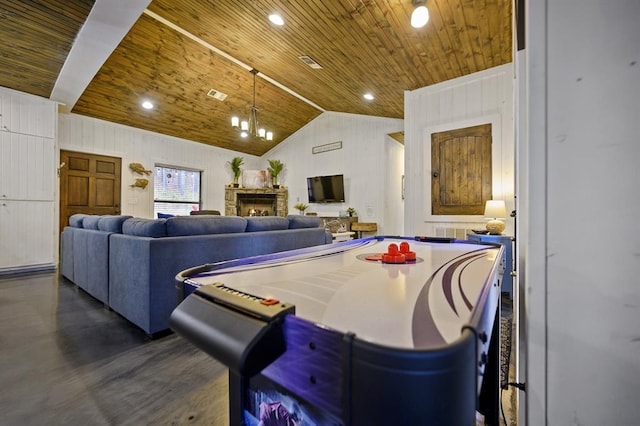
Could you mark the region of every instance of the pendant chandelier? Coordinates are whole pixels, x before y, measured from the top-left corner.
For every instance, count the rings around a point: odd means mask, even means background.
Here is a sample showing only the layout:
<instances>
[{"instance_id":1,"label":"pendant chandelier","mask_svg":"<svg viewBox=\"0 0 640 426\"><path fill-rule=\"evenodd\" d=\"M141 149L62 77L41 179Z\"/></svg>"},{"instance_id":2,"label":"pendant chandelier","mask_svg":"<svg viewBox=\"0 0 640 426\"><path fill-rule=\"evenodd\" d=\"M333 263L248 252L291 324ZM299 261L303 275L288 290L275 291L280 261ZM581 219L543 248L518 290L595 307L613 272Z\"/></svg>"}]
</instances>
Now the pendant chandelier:
<instances>
[{"instance_id":1,"label":"pendant chandelier","mask_svg":"<svg viewBox=\"0 0 640 426\"><path fill-rule=\"evenodd\" d=\"M231 116L232 129L240 132L241 137L246 138L250 136L269 141L273 141L273 132L267 131L263 128L259 127L258 117L259 115L259 110L256 105L256 74L260 71L253 69L250 71L253 75L253 101L248 120L242 120L242 122L238 116Z\"/></svg>"}]
</instances>

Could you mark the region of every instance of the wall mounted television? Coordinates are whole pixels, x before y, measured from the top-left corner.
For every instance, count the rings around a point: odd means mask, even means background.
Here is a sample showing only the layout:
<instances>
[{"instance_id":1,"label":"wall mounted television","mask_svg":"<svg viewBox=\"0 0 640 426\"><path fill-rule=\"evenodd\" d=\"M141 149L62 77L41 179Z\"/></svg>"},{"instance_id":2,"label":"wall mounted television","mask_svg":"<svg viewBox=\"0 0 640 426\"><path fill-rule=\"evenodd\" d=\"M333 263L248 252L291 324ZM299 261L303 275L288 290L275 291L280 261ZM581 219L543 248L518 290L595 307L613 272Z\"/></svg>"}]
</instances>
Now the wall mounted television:
<instances>
[{"instance_id":1,"label":"wall mounted television","mask_svg":"<svg viewBox=\"0 0 640 426\"><path fill-rule=\"evenodd\" d=\"M309 203L340 203L345 202L343 174L338 175L307 177L307 183Z\"/></svg>"}]
</instances>

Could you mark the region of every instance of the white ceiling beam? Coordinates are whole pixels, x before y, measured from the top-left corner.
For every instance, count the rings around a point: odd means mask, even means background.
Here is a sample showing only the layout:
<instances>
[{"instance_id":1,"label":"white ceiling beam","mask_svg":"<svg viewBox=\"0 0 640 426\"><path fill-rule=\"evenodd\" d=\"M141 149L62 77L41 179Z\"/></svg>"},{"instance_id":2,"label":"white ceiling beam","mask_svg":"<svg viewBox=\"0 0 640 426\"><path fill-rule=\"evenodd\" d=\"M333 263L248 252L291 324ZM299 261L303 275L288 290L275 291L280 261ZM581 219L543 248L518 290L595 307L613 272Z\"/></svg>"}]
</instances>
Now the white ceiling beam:
<instances>
[{"instance_id":1,"label":"white ceiling beam","mask_svg":"<svg viewBox=\"0 0 640 426\"><path fill-rule=\"evenodd\" d=\"M61 104L61 111L70 112L77 101L102 66L151 2L151 0L96 0L94 5L86 21L77 36L58 77L51 94L50 99Z\"/></svg>"}]
</instances>

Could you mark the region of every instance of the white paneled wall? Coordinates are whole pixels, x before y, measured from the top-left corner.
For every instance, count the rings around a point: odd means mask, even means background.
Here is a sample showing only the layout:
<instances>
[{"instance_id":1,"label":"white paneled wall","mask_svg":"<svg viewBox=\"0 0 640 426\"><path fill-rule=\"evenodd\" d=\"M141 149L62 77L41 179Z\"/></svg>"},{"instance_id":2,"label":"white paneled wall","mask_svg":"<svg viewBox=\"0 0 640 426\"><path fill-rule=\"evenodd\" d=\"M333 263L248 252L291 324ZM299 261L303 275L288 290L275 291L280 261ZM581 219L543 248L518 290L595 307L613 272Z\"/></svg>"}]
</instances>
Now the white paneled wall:
<instances>
[{"instance_id":1,"label":"white paneled wall","mask_svg":"<svg viewBox=\"0 0 640 426\"><path fill-rule=\"evenodd\" d=\"M400 194L402 171L403 147L392 139L387 134L403 130L403 120L330 112L321 115L262 157L266 159L280 159L285 165L285 169L279 181L289 188L289 211L295 211L292 206L299 202L308 203L306 177L323 175L344 174L346 203L328 204L310 204L308 211L315 212L322 216L338 216L340 211L352 207L356 209L360 222L378 222L378 234L402 233L402 219L397 210L402 208ZM342 141L342 149L313 154L312 147ZM395 187L395 197L399 204L388 205L386 188Z\"/></svg>"},{"instance_id":2,"label":"white paneled wall","mask_svg":"<svg viewBox=\"0 0 640 426\"><path fill-rule=\"evenodd\" d=\"M57 218L54 212L53 201L7 200L1 200L0 205L0 275L9 272L17 272L34 268L53 268L56 262L56 246L55 229L57 229Z\"/></svg>"},{"instance_id":3,"label":"white paneled wall","mask_svg":"<svg viewBox=\"0 0 640 426\"><path fill-rule=\"evenodd\" d=\"M146 169L152 169L156 163L195 169L203 171L202 188L203 209L215 209L224 212L224 187L233 180L226 163L235 156L239 155L245 158L245 169L266 168L257 157L186 140L73 114L59 114L59 139L60 149L118 157L122 159L122 214L151 218L153 214L153 175L147 178L151 181L145 190L129 187L138 176L128 169L128 164L134 162L143 164Z\"/></svg>"},{"instance_id":4,"label":"white paneled wall","mask_svg":"<svg viewBox=\"0 0 640 426\"><path fill-rule=\"evenodd\" d=\"M49 100L24 94L23 93L0 87L0 131L7 131L12 133L41 136L52 140L55 138L56 124L55 108L56 104Z\"/></svg>"},{"instance_id":5,"label":"white paneled wall","mask_svg":"<svg viewBox=\"0 0 640 426\"><path fill-rule=\"evenodd\" d=\"M525 251L527 314L527 425L640 425L640 241L636 236L640 231L640 199L638 195L640 148L640 29L640 2L636 0L605 1L549 0L543 2L527 1L527 124L526 187L523 196L527 201L529 215L524 232L527 236Z\"/></svg>"},{"instance_id":6,"label":"white paneled wall","mask_svg":"<svg viewBox=\"0 0 640 426\"><path fill-rule=\"evenodd\" d=\"M435 235L436 228L484 228L485 220L480 216L432 216L430 211L431 201L431 143L431 133L485 123L492 122L493 142L492 151L493 189L494 199L505 199L508 213L514 208L514 177L513 68L512 63L445 82L405 93L405 185L406 189L405 210L405 235ZM505 233L513 235L513 220L507 220Z\"/></svg>"},{"instance_id":7,"label":"white paneled wall","mask_svg":"<svg viewBox=\"0 0 640 426\"><path fill-rule=\"evenodd\" d=\"M55 192L55 170L54 148L52 139L24 134L18 134L5 131L0 133L0 183L1 198L23 200L41 200L53 201Z\"/></svg>"},{"instance_id":8,"label":"white paneled wall","mask_svg":"<svg viewBox=\"0 0 640 426\"><path fill-rule=\"evenodd\" d=\"M57 261L57 218L58 210L56 202L57 179L55 168L58 159L55 136L56 130L56 104L48 100L3 88L0 88L0 274L54 268Z\"/></svg>"}]
</instances>

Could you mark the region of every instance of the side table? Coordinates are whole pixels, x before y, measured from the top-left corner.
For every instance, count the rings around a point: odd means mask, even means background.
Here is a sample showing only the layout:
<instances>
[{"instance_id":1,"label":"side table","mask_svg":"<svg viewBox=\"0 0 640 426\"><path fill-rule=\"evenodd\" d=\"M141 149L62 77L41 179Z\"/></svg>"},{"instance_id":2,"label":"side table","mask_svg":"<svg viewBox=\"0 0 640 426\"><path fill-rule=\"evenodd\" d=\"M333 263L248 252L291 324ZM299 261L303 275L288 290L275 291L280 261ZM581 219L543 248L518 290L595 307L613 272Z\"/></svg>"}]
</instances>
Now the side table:
<instances>
[{"instance_id":1,"label":"side table","mask_svg":"<svg viewBox=\"0 0 640 426\"><path fill-rule=\"evenodd\" d=\"M503 259L503 268L501 280L501 292L508 293L511 299L513 296L513 279L511 274L513 270L512 247L513 237L506 235L474 234L467 234L467 240L471 241L497 243L503 245L505 249Z\"/></svg>"},{"instance_id":2,"label":"side table","mask_svg":"<svg viewBox=\"0 0 640 426\"><path fill-rule=\"evenodd\" d=\"M351 227L351 231L353 231L357 232L357 238L361 238L362 236L362 232L377 232L377 223L367 222L355 222L357 223L352 223Z\"/></svg>"}]
</instances>

